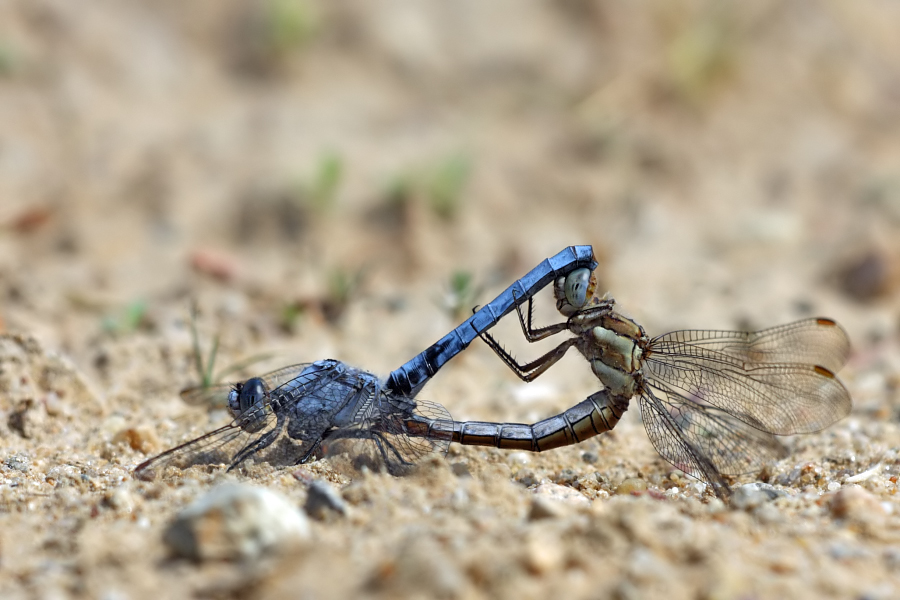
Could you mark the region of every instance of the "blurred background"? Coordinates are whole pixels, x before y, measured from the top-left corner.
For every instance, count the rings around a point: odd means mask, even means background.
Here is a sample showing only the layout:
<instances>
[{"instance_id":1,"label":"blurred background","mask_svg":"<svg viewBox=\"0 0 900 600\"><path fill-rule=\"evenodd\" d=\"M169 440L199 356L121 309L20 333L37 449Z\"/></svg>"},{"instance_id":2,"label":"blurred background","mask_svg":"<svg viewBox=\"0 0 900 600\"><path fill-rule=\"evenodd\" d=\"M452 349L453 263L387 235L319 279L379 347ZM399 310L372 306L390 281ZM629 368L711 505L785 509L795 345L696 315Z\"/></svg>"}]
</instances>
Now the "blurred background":
<instances>
[{"instance_id":1,"label":"blurred background","mask_svg":"<svg viewBox=\"0 0 900 600\"><path fill-rule=\"evenodd\" d=\"M812 315L830 315L848 328L855 351L843 376L855 399L855 412L840 439L849 440L860 425L896 421L900 260L900 6L897 2L650 0L636 3L601 0L420 0L155 0L0 0L0 333L33 336L47 352L59 352L70 361L89 394L58 388L38 402L14 395L4 399L3 448L28 452L37 465L101 458L124 469L184 437L188 421L202 428L207 422L176 398L179 387L198 382L215 346L217 367L266 356L240 374L329 356L385 374L433 342L541 260L572 244L594 244L601 286L652 335L679 328L761 328ZM456 418L535 420L568 407L598 387L582 358L571 356L532 386L523 386L479 342L449 365L423 395L445 404ZM660 465L631 411L609 443L621 461L610 479ZM523 358L535 357L512 320L498 327L499 338ZM25 522L5 526L7 548L30 538ZM557 318L546 297L536 316L543 324Z\"/></svg>"},{"instance_id":2,"label":"blurred background","mask_svg":"<svg viewBox=\"0 0 900 600\"><path fill-rule=\"evenodd\" d=\"M98 336L164 327L196 297L226 338L249 328L253 345L327 325L352 329L356 348L345 357L386 370L405 356L376 352L397 313L441 295L470 294L473 306L567 244L592 243L602 263L603 286L650 329L768 325L803 314L827 311L862 335L894 336L897 325L893 296L900 220L900 54L896 6L889 2L602 2L384 2L295 0L79 3L41 0L0 4L0 267L5 328L30 331L80 357ZM445 297L430 316L402 334L409 352L429 342L471 309ZM362 320L373 332L355 330Z\"/></svg>"},{"instance_id":3,"label":"blurred background","mask_svg":"<svg viewBox=\"0 0 900 600\"><path fill-rule=\"evenodd\" d=\"M814 314L832 315L848 328L857 348L896 343L900 205L900 39L895 35L900 9L894 3L669 1L629 3L595 1L401 2L285 0L168 2L81 2L32 0L0 3L0 327L28 333L68 355L94 379L111 410L129 408L123 397L170 391L193 379L190 303L198 305L195 323L205 344L218 339L220 364L275 350L288 362L332 356L385 373L417 353L544 258L571 244L594 244L601 284L652 334L677 328L759 328ZM489 372L498 366L483 348L473 351ZM505 336L516 351L522 347L515 322Z\"/></svg>"}]
</instances>

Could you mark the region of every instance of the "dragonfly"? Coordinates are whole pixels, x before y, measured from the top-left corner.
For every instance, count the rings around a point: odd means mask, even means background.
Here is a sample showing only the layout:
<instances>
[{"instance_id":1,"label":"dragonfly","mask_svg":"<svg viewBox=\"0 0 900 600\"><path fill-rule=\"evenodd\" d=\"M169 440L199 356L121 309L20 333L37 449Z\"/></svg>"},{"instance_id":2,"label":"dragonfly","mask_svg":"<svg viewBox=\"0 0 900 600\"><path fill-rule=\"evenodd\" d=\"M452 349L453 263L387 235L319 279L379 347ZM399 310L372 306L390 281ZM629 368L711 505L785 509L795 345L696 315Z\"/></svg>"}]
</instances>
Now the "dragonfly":
<instances>
[{"instance_id":1,"label":"dragonfly","mask_svg":"<svg viewBox=\"0 0 900 600\"><path fill-rule=\"evenodd\" d=\"M849 393L835 374L847 361L851 345L845 331L832 318L812 318L755 332L682 330L650 338L639 324L616 311L614 298L596 296L597 281L592 269L580 268L557 278L553 286L558 310L566 321L538 328L533 327L533 298L528 298L527 316L522 313L522 302L514 302L524 336L531 343L565 332L575 334L535 360L522 365L488 332L479 335L515 374L527 383L536 379L574 347L585 357L604 388L568 410L534 424L474 422L452 424L451 441L537 452L578 443L614 428L636 395L639 399L641 418L653 446L664 459L682 471L710 485L718 497L725 498L732 492L724 476L752 473L767 462L784 457L785 451L775 436L812 433L823 429L849 414L852 405Z\"/></svg>"},{"instance_id":2,"label":"dragonfly","mask_svg":"<svg viewBox=\"0 0 900 600\"><path fill-rule=\"evenodd\" d=\"M417 394L445 364L522 302L576 269L595 269L597 264L590 245L569 247L545 260L441 339L384 378L333 359L293 365L239 383L189 388L181 393L188 404L201 404L211 395L227 396L227 406L233 418L228 424L153 457L135 467L135 476L148 480L170 465L184 467L199 463L227 462L230 471L251 457L261 457L268 462L280 465L305 463L318 455L325 445L342 440L371 442L388 472L401 473L429 453L445 454L455 429L449 413L439 404L416 399Z\"/></svg>"}]
</instances>

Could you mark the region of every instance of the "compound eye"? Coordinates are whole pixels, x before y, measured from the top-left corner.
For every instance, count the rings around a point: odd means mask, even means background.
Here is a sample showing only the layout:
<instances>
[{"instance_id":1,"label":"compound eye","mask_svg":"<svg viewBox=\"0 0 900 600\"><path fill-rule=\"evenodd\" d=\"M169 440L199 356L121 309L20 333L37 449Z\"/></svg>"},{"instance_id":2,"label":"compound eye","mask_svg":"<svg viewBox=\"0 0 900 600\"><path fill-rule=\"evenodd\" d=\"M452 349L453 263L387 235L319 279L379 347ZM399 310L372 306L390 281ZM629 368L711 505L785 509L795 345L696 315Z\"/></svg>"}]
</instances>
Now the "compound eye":
<instances>
[{"instance_id":1,"label":"compound eye","mask_svg":"<svg viewBox=\"0 0 900 600\"><path fill-rule=\"evenodd\" d=\"M591 270L584 268L573 271L567 276L565 281L564 290L565 298L569 305L576 309L584 308L589 296L589 290L591 278Z\"/></svg>"},{"instance_id":2,"label":"compound eye","mask_svg":"<svg viewBox=\"0 0 900 600\"><path fill-rule=\"evenodd\" d=\"M229 392L228 401L228 407L234 417L238 417L241 413L239 397L243 384L239 383L234 386L234 388Z\"/></svg>"},{"instance_id":3,"label":"compound eye","mask_svg":"<svg viewBox=\"0 0 900 600\"><path fill-rule=\"evenodd\" d=\"M259 378L251 378L244 383L239 392L239 407L242 414L262 401L266 393L264 382Z\"/></svg>"}]
</instances>

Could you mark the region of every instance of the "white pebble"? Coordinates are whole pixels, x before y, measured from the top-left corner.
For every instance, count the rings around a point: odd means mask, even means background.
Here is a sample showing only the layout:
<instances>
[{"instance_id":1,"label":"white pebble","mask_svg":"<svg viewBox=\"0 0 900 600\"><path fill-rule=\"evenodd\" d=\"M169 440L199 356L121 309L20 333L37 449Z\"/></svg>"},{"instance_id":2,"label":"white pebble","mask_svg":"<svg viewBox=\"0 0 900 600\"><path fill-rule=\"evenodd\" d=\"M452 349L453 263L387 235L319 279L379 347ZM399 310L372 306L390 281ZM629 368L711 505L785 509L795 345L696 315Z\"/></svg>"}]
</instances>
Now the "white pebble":
<instances>
[{"instance_id":1,"label":"white pebble","mask_svg":"<svg viewBox=\"0 0 900 600\"><path fill-rule=\"evenodd\" d=\"M301 511L281 495L267 489L239 484L224 484L215 488L183 510L165 532L163 541L178 555L196 560L225 559L252 559L287 542L308 540L310 533L308 519Z\"/></svg>"}]
</instances>

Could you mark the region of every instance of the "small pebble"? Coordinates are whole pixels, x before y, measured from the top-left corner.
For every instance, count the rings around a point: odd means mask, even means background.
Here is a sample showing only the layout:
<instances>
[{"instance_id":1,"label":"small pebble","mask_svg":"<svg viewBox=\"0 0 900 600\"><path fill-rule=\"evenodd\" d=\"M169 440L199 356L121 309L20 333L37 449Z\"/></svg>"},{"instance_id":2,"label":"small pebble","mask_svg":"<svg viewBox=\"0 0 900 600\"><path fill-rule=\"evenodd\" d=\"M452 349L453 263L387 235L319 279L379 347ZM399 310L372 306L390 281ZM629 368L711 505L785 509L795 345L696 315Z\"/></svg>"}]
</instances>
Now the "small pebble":
<instances>
[{"instance_id":1,"label":"small pebble","mask_svg":"<svg viewBox=\"0 0 900 600\"><path fill-rule=\"evenodd\" d=\"M512 463L519 464L523 465L531 462L531 457L528 453L524 452L512 452L507 455L507 460Z\"/></svg>"},{"instance_id":2,"label":"small pebble","mask_svg":"<svg viewBox=\"0 0 900 600\"><path fill-rule=\"evenodd\" d=\"M330 514L344 516L348 515L348 507L345 501L338 493L333 486L322 480L315 480L309 486L307 499L304 508L307 514L319 520L326 518Z\"/></svg>"},{"instance_id":3,"label":"small pebble","mask_svg":"<svg viewBox=\"0 0 900 600\"><path fill-rule=\"evenodd\" d=\"M619 495L636 495L647 491L647 483L644 479L638 478L627 478L616 488L615 493Z\"/></svg>"},{"instance_id":4,"label":"small pebble","mask_svg":"<svg viewBox=\"0 0 900 600\"><path fill-rule=\"evenodd\" d=\"M451 464L451 470L457 477L464 478L466 477L471 478L471 473L469 468L467 464L462 462L456 462Z\"/></svg>"},{"instance_id":5,"label":"small pebble","mask_svg":"<svg viewBox=\"0 0 900 600\"><path fill-rule=\"evenodd\" d=\"M576 507L590 506L590 502L582 493L570 487L552 483L545 483L536 487L533 491L534 495L538 497L543 497L560 501Z\"/></svg>"},{"instance_id":6,"label":"small pebble","mask_svg":"<svg viewBox=\"0 0 900 600\"><path fill-rule=\"evenodd\" d=\"M523 563L527 570L536 575L543 575L559 569L563 565L565 558L565 550L557 538L549 536L532 537L524 546Z\"/></svg>"},{"instance_id":7,"label":"small pebble","mask_svg":"<svg viewBox=\"0 0 900 600\"><path fill-rule=\"evenodd\" d=\"M421 536L416 536L401 541L399 551L396 557L386 559L380 568L376 569L370 582L372 586L384 592L385 597L409 597L412 589L416 597L429 598L453 598L460 597L466 581L464 574L457 568L457 563L448 556L443 547L432 538Z\"/></svg>"},{"instance_id":8,"label":"small pebble","mask_svg":"<svg viewBox=\"0 0 900 600\"><path fill-rule=\"evenodd\" d=\"M218 560L253 559L283 544L294 541L305 541L311 536L307 517L284 497L267 489L240 484L223 484L213 489L182 511L164 533L164 541L176 555L197 560Z\"/></svg>"},{"instance_id":9,"label":"small pebble","mask_svg":"<svg viewBox=\"0 0 900 600\"><path fill-rule=\"evenodd\" d=\"M136 428L128 428L118 431L112 438L112 443L127 445L133 450L146 454L151 454L157 451L161 446L160 442L154 431L148 427L140 427Z\"/></svg>"},{"instance_id":10,"label":"small pebble","mask_svg":"<svg viewBox=\"0 0 900 600\"><path fill-rule=\"evenodd\" d=\"M585 451L581 456L583 461L588 464L594 464L600 459L597 453L590 451Z\"/></svg>"},{"instance_id":11,"label":"small pebble","mask_svg":"<svg viewBox=\"0 0 900 600\"><path fill-rule=\"evenodd\" d=\"M761 523L767 525L775 525L781 523L785 520L781 511L772 503L762 503L752 510L752 515Z\"/></svg>"},{"instance_id":12,"label":"small pebble","mask_svg":"<svg viewBox=\"0 0 900 600\"><path fill-rule=\"evenodd\" d=\"M852 298L862 301L870 300L886 293L890 288L892 283L891 264L887 256L877 250L873 250L856 259L845 266L840 274L840 283L843 292Z\"/></svg>"},{"instance_id":13,"label":"small pebble","mask_svg":"<svg viewBox=\"0 0 900 600\"><path fill-rule=\"evenodd\" d=\"M231 281L237 278L240 271L240 267L236 258L226 252L209 248L201 248L192 252L190 256L190 265L196 271L223 282Z\"/></svg>"},{"instance_id":14,"label":"small pebble","mask_svg":"<svg viewBox=\"0 0 900 600\"><path fill-rule=\"evenodd\" d=\"M735 489L730 501L730 505L734 508L741 510L750 510L774 499L786 495L783 491L777 490L769 484L757 483L750 483L741 486Z\"/></svg>"},{"instance_id":15,"label":"small pebble","mask_svg":"<svg viewBox=\"0 0 900 600\"><path fill-rule=\"evenodd\" d=\"M104 497L104 503L117 512L125 513L129 513L133 512L135 505L135 500L130 492L120 486L106 493Z\"/></svg>"},{"instance_id":16,"label":"small pebble","mask_svg":"<svg viewBox=\"0 0 900 600\"><path fill-rule=\"evenodd\" d=\"M27 455L20 453L9 455L5 461L6 466L11 469L19 471L23 473L28 471L30 467L30 460Z\"/></svg>"},{"instance_id":17,"label":"small pebble","mask_svg":"<svg viewBox=\"0 0 900 600\"><path fill-rule=\"evenodd\" d=\"M591 506L590 500L583 494L572 488L552 483L546 483L538 486L533 491L534 495L529 516L529 520L537 520L547 518L556 518L566 515L571 509Z\"/></svg>"},{"instance_id":18,"label":"small pebble","mask_svg":"<svg viewBox=\"0 0 900 600\"><path fill-rule=\"evenodd\" d=\"M570 510L564 503L542 497L533 497L528 518L531 521L546 519L562 518L569 514Z\"/></svg>"},{"instance_id":19,"label":"small pebble","mask_svg":"<svg viewBox=\"0 0 900 600\"><path fill-rule=\"evenodd\" d=\"M861 523L877 524L885 518L885 511L878 499L872 494L860 486L851 485L843 487L832 495L830 506L831 514L836 518L849 520Z\"/></svg>"}]
</instances>

